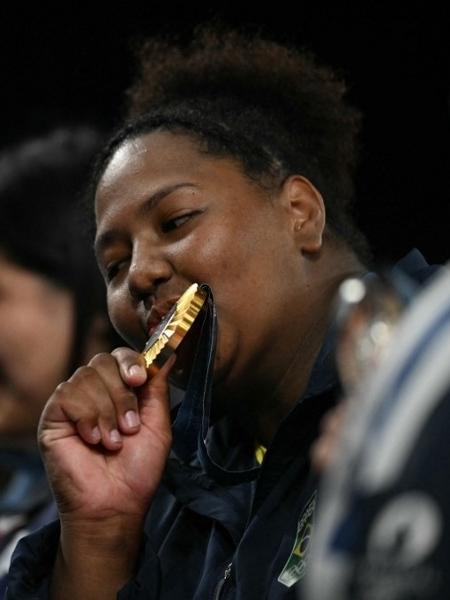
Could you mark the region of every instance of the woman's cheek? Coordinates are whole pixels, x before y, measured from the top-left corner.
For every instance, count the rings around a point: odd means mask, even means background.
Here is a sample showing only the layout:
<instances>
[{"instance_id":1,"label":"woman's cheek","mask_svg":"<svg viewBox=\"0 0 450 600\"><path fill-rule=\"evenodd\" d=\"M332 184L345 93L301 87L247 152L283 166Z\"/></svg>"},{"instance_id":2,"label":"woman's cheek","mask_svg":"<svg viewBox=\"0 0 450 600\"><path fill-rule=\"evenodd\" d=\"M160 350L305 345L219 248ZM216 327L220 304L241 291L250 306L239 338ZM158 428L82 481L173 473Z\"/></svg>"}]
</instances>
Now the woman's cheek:
<instances>
[{"instance_id":1,"label":"woman's cheek","mask_svg":"<svg viewBox=\"0 0 450 600\"><path fill-rule=\"evenodd\" d=\"M108 292L107 297L108 313L112 324L119 335L133 348L140 351L145 343L145 334L143 330L142 325L136 313L129 304L129 296L120 290Z\"/></svg>"}]
</instances>

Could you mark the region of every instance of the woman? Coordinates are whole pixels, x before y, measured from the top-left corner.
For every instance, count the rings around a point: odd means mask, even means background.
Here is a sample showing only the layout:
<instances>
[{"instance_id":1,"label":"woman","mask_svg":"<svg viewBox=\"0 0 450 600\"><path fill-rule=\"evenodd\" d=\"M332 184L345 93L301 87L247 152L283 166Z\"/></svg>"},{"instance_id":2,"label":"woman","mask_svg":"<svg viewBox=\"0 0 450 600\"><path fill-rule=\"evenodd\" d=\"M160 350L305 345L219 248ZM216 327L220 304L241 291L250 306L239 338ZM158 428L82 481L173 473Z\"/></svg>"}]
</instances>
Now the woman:
<instances>
[{"instance_id":1,"label":"woman","mask_svg":"<svg viewBox=\"0 0 450 600\"><path fill-rule=\"evenodd\" d=\"M303 577L315 503L315 481L309 470L308 452L322 414L334 403L338 389L327 332L334 290L347 275L364 272L365 243L348 216L357 114L343 103L344 86L327 70L295 52L259 38L247 39L233 33L220 37L208 31L183 50L161 42L149 44L144 52L142 77L131 92L133 120L114 137L101 156L93 185L97 220L96 253L106 281L109 312L114 325L131 347L97 356L56 389L44 411L39 435L49 475L59 503L61 528L55 526L24 542L16 555L9 598L26 597L26 593L57 598L185 598L294 598L293 584ZM189 360L185 346L153 379L148 378L140 352L150 334L181 294L192 282L207 283L213 291L218 323L212 394L212 413L206 443L206 458L170 453L172 440L166 381L179 381ZM260 467L254 452L262 446L268 449ZM33 583L25 572L36 574Z\"/></svg>"},{"instance_id":2,"label":"woman","mask_svg":"<svg viewBox=\"0 0 450 600\"><path fill-rule=\"evenodd\" d=\"M29 139L15 147L4 151L0 158L0 487L0 515L1 519L0 550L0 590L4 585L4 576L8 570L10 557L19 538L55 518L57 513L37 449L36 434L39 417L46 401L58 382L99 351L111 348L112 339L104 305L102 285L88 240L81 194L94 153L100 146L100 135L88 127L57 129L39 138ZM91 291L86 299L86 287Z\"/></svg>"}]
</instances>

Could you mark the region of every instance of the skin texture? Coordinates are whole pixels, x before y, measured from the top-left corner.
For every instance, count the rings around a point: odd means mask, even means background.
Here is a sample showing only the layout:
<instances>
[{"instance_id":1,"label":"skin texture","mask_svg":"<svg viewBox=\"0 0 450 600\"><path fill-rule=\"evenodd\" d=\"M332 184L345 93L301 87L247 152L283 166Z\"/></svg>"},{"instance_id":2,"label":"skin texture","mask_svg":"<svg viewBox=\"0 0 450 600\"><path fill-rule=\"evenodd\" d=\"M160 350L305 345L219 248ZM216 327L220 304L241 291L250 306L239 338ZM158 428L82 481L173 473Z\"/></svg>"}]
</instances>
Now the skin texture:
<instances>
[{"instance_id":1,"label":"skin texture","mask_svg":"<svg viewBox=\"0 0 450 600\"><path fill-rule=\"evenodd\" d=\"M122 147L116 154L103 177L97 196L98 233L97 247L100 266L108 280L108 302L111 319L124 338L134 347L141 349L147 337L146 323L152 303L164 305L167 299L175 299L193 282L207 282L214 290L219 320L219 336L215 374L215 399L218 406L233 399L232 411L261 412L261 401L269 388L277 398L266 398L270 405L278 407L280 396L289 405L298 398L298 385L291 383L295 398L277 389L292 361L305 363L305 355L315 351L309 339L301 360L293 355L299 348L299 339L309 338L322 314L322 290L313 290L313 278L317 276L313 261L302 260L302 252L315 253L321 248L324 223L324 207L319 193L301 177L289 178L275 201L242 174L238 166L229 159L219 159L200 154L192 141L185 137L159 132L146 137L146 143L136 140ZM320 286L327 285L334 274L331 270ZM258 399L258 407L250 407L249 396ZM153 195L157 198L153 208L148 209Z\"/></svg>"},{"instance_id":2,"label":"skin texture","mask_svg":"<svg viewBox=\"0 0 450 600\"><path fill-rule=\"evenodd\" d=\"M192 282L207 282L213 290L218 312L219 335L215 371L214 402L220 412L232 413L259 440L267 442L304 389L328 324L329 307L337 285L349 273L361 268L351 251L333 241L325 230L325 210L319 191L300 175L289 177L272 197L244 175L234 160L205 155L189 137L165 132L155 132L123 144L113 156L100 181L96 195L98 261L107 281L109 312L114 325L134 348L141 350L155 321ZM167 381L170 368L175 379L178 367L171 362L152 380L148 380L140 354L124 347L111 354L98 355L57 388L46 407L40 425L41 445L60 510L62 527L61 544L53 578L53 598L112 598L131 575L139 548L143 517L159 484L171 443Z\"/></svg>"},{"instance_id":3,"label":"skin texture","mask_svg":"<svg viewBox=\"0 0 450 600\"><path fill-rule=\"evenodd\" d=\"M30 440L32 444L36 436L36 430L42 408L58 382L66 376L66 369L70 354L72 341L74 312L72 295L67 291L58 287L42 276L19 266L0 254L0 435L1 443L10 446L18 441Z\"/></svg>"}]
</instances>

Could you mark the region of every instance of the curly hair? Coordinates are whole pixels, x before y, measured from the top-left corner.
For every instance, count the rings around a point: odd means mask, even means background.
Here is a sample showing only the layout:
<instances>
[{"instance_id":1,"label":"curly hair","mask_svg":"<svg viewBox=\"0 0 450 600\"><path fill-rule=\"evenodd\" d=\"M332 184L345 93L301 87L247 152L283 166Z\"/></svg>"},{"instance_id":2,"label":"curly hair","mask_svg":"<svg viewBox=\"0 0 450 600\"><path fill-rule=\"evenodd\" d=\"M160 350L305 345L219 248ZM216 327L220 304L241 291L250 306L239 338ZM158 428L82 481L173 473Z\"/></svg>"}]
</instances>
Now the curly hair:
<instances>
[{"instance_id":1,"label":"curly hair","mask_svg":"<svg viewBox=\"0 0 450 600\"><path fill-rule=\"evenodd\" d=\"M234 158L241 164L245 174L265 187L274 190L291 174L301 174L311 180L324 196L328 226L336 234L348 242L364 261L370 256L366 239L354 224L351 214L353 191L353 173L356 161L356 141L361 119L360 113L345 102L346 86L330 69L319 65L312 56L256 35L249 36L237 31L222 31L209 27L199 29L188 44L183 45L169 39L154 38L145 42L140 51L140 73L127 93L129 122L110 142L99 162L95 184L116 148L126 140L158 129L186 133L199 142L202 150L210 154Z\"/></svg>"}]
</instances>

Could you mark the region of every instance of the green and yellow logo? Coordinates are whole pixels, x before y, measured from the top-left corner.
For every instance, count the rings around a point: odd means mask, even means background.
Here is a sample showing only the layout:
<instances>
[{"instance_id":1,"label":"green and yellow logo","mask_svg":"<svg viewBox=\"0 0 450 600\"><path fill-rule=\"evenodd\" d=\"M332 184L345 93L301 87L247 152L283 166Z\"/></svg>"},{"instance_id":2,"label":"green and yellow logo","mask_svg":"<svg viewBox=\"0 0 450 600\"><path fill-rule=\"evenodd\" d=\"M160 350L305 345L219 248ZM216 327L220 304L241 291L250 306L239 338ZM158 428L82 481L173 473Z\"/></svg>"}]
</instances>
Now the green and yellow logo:
<instances>
[{"instance_id":1,"label":"green and yellow logo","mask_svg":"<svg viewBox=\"0 0 450 600\"><path fill-rule=\"evenodd\" d=\"M313 527L314 515L316 503L316 493L315 491L307 503L306 507L298 521L297 531L294 545L287 561L283 569L278 578L278 582L288 587L290 587L303 578L306 571L308 553Z\"/></svg>"}]
</instances>

